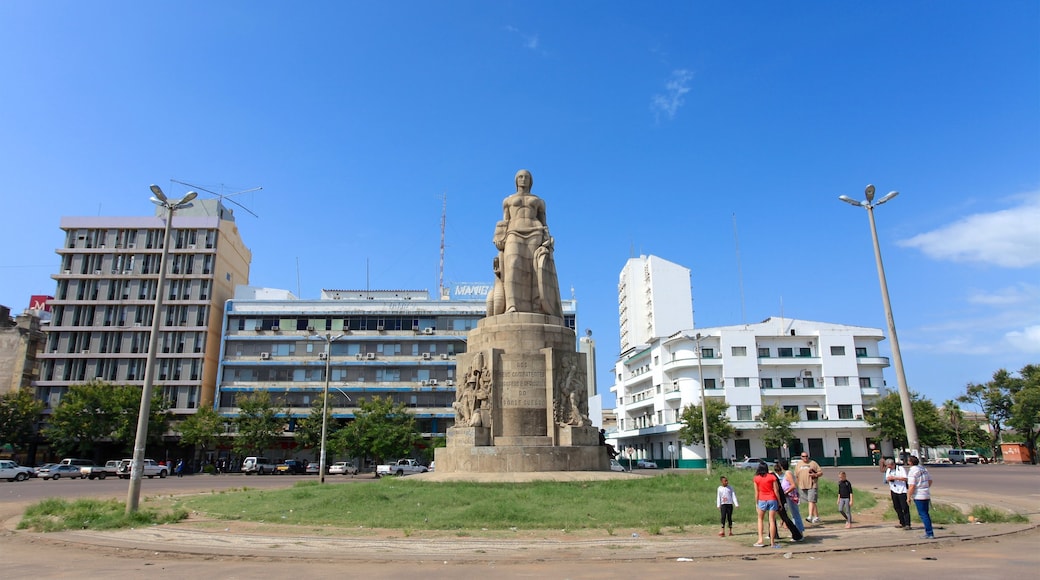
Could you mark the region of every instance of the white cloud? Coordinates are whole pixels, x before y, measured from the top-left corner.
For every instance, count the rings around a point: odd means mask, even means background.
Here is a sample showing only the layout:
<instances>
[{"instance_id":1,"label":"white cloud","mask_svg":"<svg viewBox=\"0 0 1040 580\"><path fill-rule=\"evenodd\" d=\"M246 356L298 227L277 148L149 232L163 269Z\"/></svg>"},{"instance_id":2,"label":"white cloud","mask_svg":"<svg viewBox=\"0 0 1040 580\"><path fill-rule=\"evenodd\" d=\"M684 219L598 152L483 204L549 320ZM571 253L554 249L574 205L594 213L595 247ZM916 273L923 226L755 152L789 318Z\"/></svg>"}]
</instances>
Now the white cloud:
<instances>
[{"instance_id":1,"label":"white cloud","mask_svg":"<svg viewBox=\"0 0 1040 580\"><path fill-rule=\"evenodd\" d=\"M1040 286L1024 283L990 292L975 290L968 298L969 303L993 306L1013 306L1023 304L1034 306L1040 302Z\"/></svg>"},{"instance_id":2,"label":"white cloud","mask_svg":"<svg viewBox=\"0 0 1040 580\"><path fill-rule=\"evenodd\" d=\"M537 34L530 35L511 25L507 25L505 28L507 32L520 36L522 40L522 44L524 48L536 51L544 55L545 51L540 50L540 40Z\"/></svg>"},{"instance_id":3,"label":"white cloud","mask_svg":"<svg viewBox=\"0 0 1040 580\"><path fill-rule=\"evenodd\" d=\"M931 258L959 262L974 262L995 265L1008 268L1023 268L1040 265L1040 222L1040 193L1034 193L1026 198L1024 202L1018 207L986 213L976 214L944 227L898 242L901 246L919 249Z\"/></svg>"},{"instance_id":4,"label":"white cloud","mask_svg":"<svg viewBox=\"0 0 1040 580\"><path fill-rule=\"evenodd\" d=\"M651 104L651 108L659 117L662 113L670 119L673 119L679 108L684 104L684 100L683 96L691 90L689 84L693 77L693 73L685 69L678 69L673 71L670 79L665 84L665 94L654 94Z\"/></svg>"},{"instance_id":5,"label":"white cloud","mask_svg":"<svg viewBox=\"0 0 1040 580\"><path fill-rule=\"evenodd\" d=\"M1017 349L1027 353L1040 353L1040 325L1036 325L1027 327L1020 331L1012 331L1005 334L1005 340L1012 346Z\"/></svg>"}]
</instances>

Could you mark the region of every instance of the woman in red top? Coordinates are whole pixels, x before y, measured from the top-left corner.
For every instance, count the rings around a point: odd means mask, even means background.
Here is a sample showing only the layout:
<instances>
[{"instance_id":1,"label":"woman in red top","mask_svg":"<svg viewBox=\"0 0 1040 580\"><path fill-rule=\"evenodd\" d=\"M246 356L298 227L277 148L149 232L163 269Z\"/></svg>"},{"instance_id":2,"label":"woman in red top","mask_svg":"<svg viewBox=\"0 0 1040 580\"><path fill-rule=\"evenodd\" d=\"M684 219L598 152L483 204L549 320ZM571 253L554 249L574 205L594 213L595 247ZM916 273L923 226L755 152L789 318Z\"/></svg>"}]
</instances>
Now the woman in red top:
<instances>
[{"instance_id":1,"label":"woman in red top","mask_svg":"<svg viewBox=\"0 0 1040 580\"><path fill-rule=\"evenodd\" d=\"M780 491L777 478L770 474L768 466L765 462L760 462L753 480L755 488L755 492L758 521L758 542L753 546L762 548L766 545L763 537L764 525L764 516L768 512L769 520L769 527L770 545L775 548L782 547L774 542L777 537L776 516L779 506Z\"/></svg>"}]
</instances>

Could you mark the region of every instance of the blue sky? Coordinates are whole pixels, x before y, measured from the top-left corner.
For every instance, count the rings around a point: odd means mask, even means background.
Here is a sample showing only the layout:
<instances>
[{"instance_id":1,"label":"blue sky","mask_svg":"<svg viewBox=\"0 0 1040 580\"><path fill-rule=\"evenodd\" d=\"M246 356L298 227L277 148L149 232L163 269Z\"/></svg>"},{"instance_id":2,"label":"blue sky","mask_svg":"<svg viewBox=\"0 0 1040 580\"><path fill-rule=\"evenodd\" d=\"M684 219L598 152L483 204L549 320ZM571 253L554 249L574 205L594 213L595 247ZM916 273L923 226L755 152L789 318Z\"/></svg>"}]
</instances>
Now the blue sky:
<instances>
[{"instance_id":1,"label":"blue sky","mask_svg":"<svg viewBox=\"0 0 1040 580\"><path fill-rule=\"evenodd\" d=\"M607 395L618 344L616 284L627 258L651 253L690 268L697 326L729 325L777 316L885 328L866 214L837 200L841 193L861 200L867 183L902 195L875 211L909 386L940 404L1000 368L1017 369L1040 360L1040 6L1027 2L351 2L46 2L11 0L0 4L0 181L5 218L0 233L0 303L22 310L31 294L53 293L62 216L151 214L148 185L156 182L172 197L188 191L171 178L227 193L262 186L264 190L235 197L260 217L236 211L241 233L253 253L251 284L290 289L312 299L324 288L437 288L442 198L447 196L446 282L490 281L491 235L516 169L532 170L535 194L546 199L563 296L579 299L579 330L592 329L599 348L600 392Z\"/></svg>"}]
</instances>

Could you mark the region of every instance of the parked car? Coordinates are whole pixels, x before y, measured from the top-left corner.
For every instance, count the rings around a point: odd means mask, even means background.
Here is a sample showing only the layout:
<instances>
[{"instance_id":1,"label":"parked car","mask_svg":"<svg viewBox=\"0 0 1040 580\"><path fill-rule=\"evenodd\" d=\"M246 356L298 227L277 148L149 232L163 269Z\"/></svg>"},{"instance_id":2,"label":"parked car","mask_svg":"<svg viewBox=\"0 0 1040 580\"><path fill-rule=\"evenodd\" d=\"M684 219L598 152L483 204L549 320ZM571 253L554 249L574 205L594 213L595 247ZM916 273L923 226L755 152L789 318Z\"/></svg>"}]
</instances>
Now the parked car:
<instances>
[{"instance_id":1,"label":"parked car","mask_svg":"<svg viewBox=\"0 0 1040 580\"><path fill-rule=\"evenodd\" d=\"M610 459L610 471L623 472L627 471L625 467L616 459Z\"/></svg>"},{"instance_id":2,"label":"parked car","mask_svg":"<svg viewBox=\"0 0 1040 580\"><path fill-rule=\"evenodd\" d=\"M86 479L86 477L81 471L79 466L64 464L59 464L48 468L41 468L39 475L40 479L49 480L51 479L56 480L63 478L75 479L77 478Z\"/></svg>"},{"instance_id":3,"label":"parked car","mask_svg":"<svg viewBox=\"0 0 1040 580\"><path fill-rule=\"evenodd\" d=\"M276 466L276 474L282 475L285 474L304 474L306 471L306 466L302 461L290 459L289 458Z\"/></svg>"},{"instance_id":4,"label":"parked car","mask_svg":"<svg viewBox=\"0 0 1040 580\"><path fill-rule=\"evenodd\" d=\"M978 453L973 450L967 449L951 449L948 453L948 458L952 464L960 463L964 464L971 463L979 464L980 460Z\"/></svg>"},{"instance_id":5,"label":"parked car","mask_svg":"<svg viewBox=\"0 0 1040 580\"><path fill-rule=\"evenodd\" d=\"M767 464L768 468L772 471L775 461L758 458L746 458L748 459L734 463L733 467L737 469L757 469L759 464L763 462Z\"/></svg>"},{"instance_id":6,"label":"parked car","mask_svg":"<svg viewBox=\"0 0 1040 580\"><path fill-rule=\"evenodd\" d=\"M320 472L320 462L316 461L309 461L306 466L305 473L308 475L318 475Z\"/></svg>"},{"instance_id":7,"label":"parked car","mask_svg":"<svg viewBox=\"0 0 1040 580\"><path fill-rule=\"evenodd\" d=\"M11 482L20 481L24 481L33 475L33 468L21 466L16 462L11 460L0 460L0 479L6 479Z\"/></svg>"},{"instance_id":8,"label":"parked car","mask_svg":"<svg viewBox=\"0 0 1040 580\"><path fill-rule=\"evenodd\" d=\"M358 468L351 462L348 461L334 462L328 470L329 475L348 475L354 476L358 474L359 472Z\"/></svg>"},{"instance_id":9,"label":"parked car","mask_svg":"<svg viewBox=\"0 0 1040 580\"><path fill-rule=\"evenodd\" d=\"M257 474L262 475L275 473L276 465L265 457L251 456L245 458L241 467L241 471L244 475Z\"/></svg>"},{"instance_id":10,"label":"parked car","mask_svg":"<svg viewBox=\"0 0 1040 580\"><path fill-rule=\"evenodd\" d=\"M34 472L31 476L32 477L38 478L41 470L48 469L57 465L57 463L47 463L33 468Z\"/></svg>"},{"instance_id":11,"label":"parked car","mask_svg":"<svg viewBox=\"0 0 1040 580\"><path fill-rule=\"evenodd\" d=\"M635 467L639 469L657 469L658 465L655 462L643 459L641 459L636 462Z\"/></svg>"}]
</instances>

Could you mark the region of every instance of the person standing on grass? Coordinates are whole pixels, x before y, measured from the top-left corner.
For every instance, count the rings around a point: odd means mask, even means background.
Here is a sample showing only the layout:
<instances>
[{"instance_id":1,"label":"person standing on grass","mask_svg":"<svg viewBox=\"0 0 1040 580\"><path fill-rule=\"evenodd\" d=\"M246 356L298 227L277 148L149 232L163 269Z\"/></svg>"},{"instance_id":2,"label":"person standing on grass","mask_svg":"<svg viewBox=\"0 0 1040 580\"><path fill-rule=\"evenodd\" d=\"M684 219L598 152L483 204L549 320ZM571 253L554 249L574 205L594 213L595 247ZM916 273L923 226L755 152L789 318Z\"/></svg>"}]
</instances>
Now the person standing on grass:
<instances>
[{"instance_id":1,"label":"person standing on grass","mask_svg":"<svg viewBox=\"0 0 1040 580\"><path fill-rule=\"evenodd\" d=\"M846 519L845 529L852 528L852 516L853 494L852 484L847 479L846 473L843 471L839 473L838 486L838 500L837 504L839 513Z\"/></svg>"},{"instance_id":2,"label":"person standing on grass","mask_svg":"<svg viewBox=\"0 0 1040 580\"><path fill-rule=\"evenodd\" d=\"M734 508L739 507L739 503L732 487L729 486L728 478L723 475L720 479L720 485L717 490L717 507L720 511L720 521L721 529L718 535L721 537L725 535L727 523L729 528L729 535L733 536L732 525L733 527L732 517Z\"/></svg>"},{"instance_id":3,"label":"person standing on grass","mask_svg":"<svg viewBox=\"0 0 1040 580\"><path fill-rule=\"evenodd\" d=\"M780 490L777 478L769 473L769 466L764 462L760 462L753 480L756 499L758 542L753 545L757 548L766 546L763 534L766 514L768 514L768 528L770 544L773 548L781 548L780 544L774 542L777 537L777 524L776 519L779 506L779 498Z\"/></svg>"},{"instance_id":4,"label":"person standing on grass","mask_svg":"<svg viewBox=\"0 0 1040 580\"><path fill-rule=\"evenodd\" d=\"M889 458L884 461L886 467L885 472L885 481L889 485L892 504L898 518L899 522L895 527L907 530L911 530L911 525L910 510L907 499L907 474L905 469L901 466L896 465L894 458Z\"/></svg>"},{"instance_id":5,"label":"person standing on grass","mask_svg":"<svg viewBox=\"0 0 1040 580\"><path fill-rule=\"evenodd\" d=\"M932 480L927 469L920 465L920 459L916 456L912 455L907 458L911 466L907 474L908 504L913 501L926 532L921 538L934 539L934 534L930 514L930 488Z\"/></svg>"},{"instance_id":6,"label":"person standing on grass","mask_svg":"<svg viewBox=\"0 0 1040 580\"><path fill-rule=\"evenodd\" d=\"M777 458L773 469L780 479L781 486L781 490L786 496L786 506L792 520L799 532L804 532L804 524L800 514L799 501L799 492L793 475L789 469L787 460L782 458Z\"/></svg>"},{"instance_id":7,"label":"person standing on grass","mask_svg":"<svg viewBox=\"0 0 1040 580\"><path fill-rule=\"evenodd\" d=\"M801 460L796 470L796 478L800 494L801 501L808 503L808 511L805 521L812 523L819 523L819 517L817 504L818 498L818 478L822 476L822 469L817 462L811 460L807 452L801 452Z\"/></svg>"}]
</instances>

